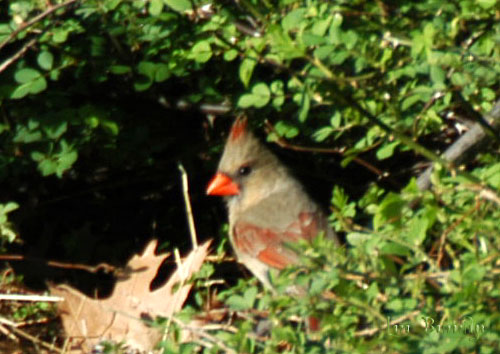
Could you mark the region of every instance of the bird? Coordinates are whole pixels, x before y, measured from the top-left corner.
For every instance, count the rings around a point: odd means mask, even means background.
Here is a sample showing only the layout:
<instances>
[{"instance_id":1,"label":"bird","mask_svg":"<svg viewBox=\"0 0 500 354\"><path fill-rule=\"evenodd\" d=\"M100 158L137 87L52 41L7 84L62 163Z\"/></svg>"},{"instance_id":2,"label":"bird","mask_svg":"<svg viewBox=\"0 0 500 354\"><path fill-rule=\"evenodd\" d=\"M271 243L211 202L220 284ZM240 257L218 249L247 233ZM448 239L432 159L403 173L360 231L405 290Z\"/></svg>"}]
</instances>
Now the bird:
<instances>
[{"instance_id":1,"label":"bird","mask_svg":"<svg viewBox=\"0 0 500 354\"><path fill-rule=\"evenodd\" d=\"M229 239L237 259L268 289L274 290L270 280L271 269L282 270L289 265L300 265L300 257L287 244L304 240L311 241L321 233L327 238L332 239L338 246L338 240L321 208L311 198L300 183L277 157L253 134L248 125L248 118L238 117L232 125L216 172L206 188L206 195L224 197L229 219Z\"/></svg>"}]
</instances>

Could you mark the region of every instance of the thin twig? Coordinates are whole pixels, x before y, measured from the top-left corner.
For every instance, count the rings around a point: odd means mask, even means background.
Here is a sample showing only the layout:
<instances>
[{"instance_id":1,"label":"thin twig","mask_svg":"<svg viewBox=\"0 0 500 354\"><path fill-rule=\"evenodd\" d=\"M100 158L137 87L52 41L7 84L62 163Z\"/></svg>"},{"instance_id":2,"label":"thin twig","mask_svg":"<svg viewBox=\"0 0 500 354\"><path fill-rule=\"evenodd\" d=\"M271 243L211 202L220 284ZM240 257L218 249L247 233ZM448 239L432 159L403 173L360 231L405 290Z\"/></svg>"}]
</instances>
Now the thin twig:
<instances>
[{"instance_id":1,"label":"thin twig","mask_svg":"<svg viewBox=\"0 0 500 354\"><path fill-rule=\"evenodd\" d=\"M477 122L474 126L451 145L446 150L442 155L444 159L455 165L458 165L467 161L476 154L470 154L471 151L477 150L486 144L491 138L490 134L487 133L481 123ZM496 129L500 126L500 100L497 100L491 110L484 118L490 126ZM439 160L433 160L433 164L420 174L417 180L417 185L420 190L425 190L431 187L431 183L430 178L435 164ZM466 176L469 180L479 184L482 182L476 178L474 179L468 178L469 174ZM463 170L460 174L465 175Z\"/></svg>"},{"instance_id":2,"label":"thin twig","mask_svg":"<svg viewBox=\"0 0 500 354\"><path fill-rule=\"evenodd\" d=\"M436 263L436 264L439 268L443 257L443 250L447 236L447 235L462 223L465 218L469 216L475 211L478 209L479 205L476 204L453 223L447 229L443 231L440 238L437 258Z\"/></svg>"},{"instance_id":3,"label":"thin twig","mask_svg":"<svg viewBox=\"0 0 500 354\"><path fill-rule=\"evenodd\" d=\"M56 261L47 261L43 259L39 258L32 258L22 255L10 254L5 255L0 255L0 260L13 261L21 261L38 262L43 263L51 267L67 269L75 269L87 271L92 273L96 273L101 270L107 273L112 273L117 272L118 268L114 266L105 263L101 263L95 266L91 266L83 264L73 263L68 263Z\"/></svg>"},{"instance_id":4,"label":"thin twig","mask_svg":"<svg viewBox=\"0 0 500 354\"><path fill-rule=\"evenodd\" d=\"M185 324L181 321L178 319L174 317L172 317L173 321L182 329L189 331L196 334L197 335L208 340L216 345L227 353L234 354L238 353L234 350L225 345L223 341L216 337L212 335L207 333L202 329L197 327L189 326Z\"/></svg>"},{"instance_id":5,"label":"thin twig","mask_svg":"<svg viewBox=\"0 0 500 354\"><path fill-rule=\"evenodd\" d=\"M12 56L4 61L0 66L0 73L2 72L9 66L23 56L25 52L33 46L37 41L37 39L32 39L27 43L18 51Z\"/></svg>"},{"instance_id":6,"label":"thin twig","mask_svg":"<svg viewBox=\"0 0 500 354\"><path fill-rule=\"evenodd\" d=\"M56 11L61 8L66 7L80 0L69 0L65 2L57 5L51 6L44 11L27 22L23 23L6 38L0 45L0 50L9 42L14 38L21 32L27 28L40 21L52 13Z\"/></svg>"},{"instance_id":7,"label":"thin twig","mask_svg":"<svg viewBox=\"0 0 500 354\"><path fill-rule=\"evenodd\" d=\"M0 325L0 333L4 334L7 337L11 340L17 343L19 343L19 339L13 334L7 328L1 324Z\"/></svg>"},{"instance_id":8,"label":"thin twig","mask_svg":"<svg viewBox=\"0 0 500 354\"><path fill-rule=\"evenodd\" d=\"M10 320L3 317L0 317L0 324L7 325L13 327L18 327L18 324Z\"/></svg>"},{"instance_id":9,"label":"thin twig","mask_svg":"<svg viewBox=\"0 0 500 354\"><path fill-rule=\"evenodd\" d=\"M193 247L195 250L198 246L197 237L194 220L189 195L189 190L188 179L186 171L181 163L179 162L178 167L181 172L182 185L183 189L183 194L185 203L186 213Z\"/></svg>"},{"instance_id":10,"label":"thin twig","mask_svg":"<svg viewBox=\"0 0 500 354\"><path fill-rule=\"evenodd\" d=\"M50 344L39 339L16 327L10 326L10 330L16 334L17 335L26 339L43 347L51 351L53 351L59 353L63 353L63 351L59 348L54 345L55 344Z\"/></svg>"},{"instance_id":11,"label":"thin twig","mask_svg":"<svg viewBox=\"0 0 500 354\"><path fill-rule=\"evenodd\" d=\"M274 142L279 146L283 148L295 151L306 152L310 152L328 154L335 154L343 156L345 152L345 148L329 148L307 147L291 144L277 133L277 132L273 125L267 120L265 122L267 129L275 134L277 138ZM373 165L362 159L357 156L355 156L351 159L360 165L363 166L373 173L377 175L380 179L385 178L392 184L399 189L401 186L391 178L388 178L389 174L379 169Z\"/></svg>"},{"instance_id":12,"label":"thin twig","mask_svg":"<svg viewBox=\"0 0 500 354\"><path fill-rule=\"evenodd\" d=\"M18 301L41 302L59 302L64 301L64 298L56 296L31 295L17 294L0 294L0 301Z\"/></svg>"}]
</instances>

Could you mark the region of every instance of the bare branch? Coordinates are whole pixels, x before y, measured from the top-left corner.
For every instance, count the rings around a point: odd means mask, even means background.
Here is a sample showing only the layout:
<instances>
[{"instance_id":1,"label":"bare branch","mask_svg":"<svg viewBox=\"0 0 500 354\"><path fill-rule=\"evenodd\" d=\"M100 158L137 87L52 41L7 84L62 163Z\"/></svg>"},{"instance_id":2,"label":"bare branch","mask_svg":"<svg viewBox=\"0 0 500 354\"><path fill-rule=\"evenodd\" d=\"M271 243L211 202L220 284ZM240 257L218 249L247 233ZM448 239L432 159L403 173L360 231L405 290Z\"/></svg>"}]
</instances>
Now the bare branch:
<instances>
[{"instance_id":1,"label":"bare branch","mask_svg":"<svg viewBox=\"0 0 500 354\"><path fill-rule=\"evenodd\" d=\"M9 66L16 61L25 54L25 52L29 49L36 43L37 39L32 39L27 43L18 51L12 56L4 61L0 66L0 73L2 72Z\"/></svg>"},{"instance_id":2,"label":"bare branch","mask_svg":"<svg viewBox=\"0 0 500 354\"><path fill-rule=\"evenodd\" d=\"M488 134L483 126L484 123L476 122L474 126L447 149L442 156L446 160L456 165L466 162L469 157L474 156L471 152L478 149L489 140L491 139L490 135ZM500 100L498 100L485 119L488 124L495 128L500 127ZM433 164L418 177L417 183L419 190L425 190L431 187L430 177L433 169Z\"/></svg>"},{"instance_id":3,"label":"bare branch","mask_svg":"<svg viewBox=\"0 0 500 354\"><path fill-rule=\"evenodd\" d=\"M33 18L27 22L23 23L6 38L0 45L0 50L6 45L21 32L27 28L40 21L49 15L61 8L62 8L70 5L80 0L69 0L65 2L54 6L49 6L49 8Z\"/></svg>"}]
</instances>

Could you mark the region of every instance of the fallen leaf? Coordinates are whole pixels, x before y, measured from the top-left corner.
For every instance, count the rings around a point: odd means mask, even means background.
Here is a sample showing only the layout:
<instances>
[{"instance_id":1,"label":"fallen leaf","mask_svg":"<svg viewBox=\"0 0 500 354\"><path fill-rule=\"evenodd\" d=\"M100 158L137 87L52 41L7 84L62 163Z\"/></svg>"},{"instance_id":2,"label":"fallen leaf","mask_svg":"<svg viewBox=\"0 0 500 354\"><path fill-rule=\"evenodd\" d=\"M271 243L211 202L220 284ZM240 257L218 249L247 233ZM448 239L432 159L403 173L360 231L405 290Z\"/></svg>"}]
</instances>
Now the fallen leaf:
<instances>
[{"instance_id":1,"label":"fallen leaf","mask_svg":"<svg viewBox=\"0 0 500 354\"><path fill-rule=\"evenodd\" d=\"M71 287L66 285L49 286L52 295L60 296L65 299L58 307L66 334L71 341L67 352L91 352L92 348L101 341L108 340L117 343L121 342L131 348L144 351L152 350L156 343L161 339L162 333L157 329L148 327L141 318L153 318L160 316L168 318L181 309L191 289L191 284L185 282L200 269L207 255L211 240L193 250L184 260L164 285L152 291L150 285L163 261L167 258L169 254L154 255L158 241L152 240L141 255L134 255L127 264L128 276L124 279L119 279L111 296L106 299L96 299L90 298Z\"/></svg>"}]
</instances>

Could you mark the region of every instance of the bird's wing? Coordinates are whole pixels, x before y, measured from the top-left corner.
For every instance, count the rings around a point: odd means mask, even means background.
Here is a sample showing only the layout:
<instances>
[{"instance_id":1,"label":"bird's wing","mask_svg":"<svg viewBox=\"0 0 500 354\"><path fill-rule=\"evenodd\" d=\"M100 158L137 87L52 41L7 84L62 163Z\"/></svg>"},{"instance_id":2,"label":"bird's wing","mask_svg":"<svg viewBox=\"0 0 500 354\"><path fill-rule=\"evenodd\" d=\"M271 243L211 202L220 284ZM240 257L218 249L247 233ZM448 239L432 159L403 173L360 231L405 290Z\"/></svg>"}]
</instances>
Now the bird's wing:
<instances>
[{"instance_id":1,"label":"bird's wing","mask_svg":"<svg viewBox=\"0 0 500 354\"><path fill-rule=\"evenodd\" d=\"M271 227L260 227L253 223L243 220L236 222L233 227L232 237L234 246L239 252L258 259L262 262L273 268L282 269L287 266L298 262L298 255L285 245L287 243L297 242L301 239L310 240L317 236L320 231L326 230L326 220L321 212L301 212L296 219L283 230L279 230Z\"/></svg>"}]
</instances>

